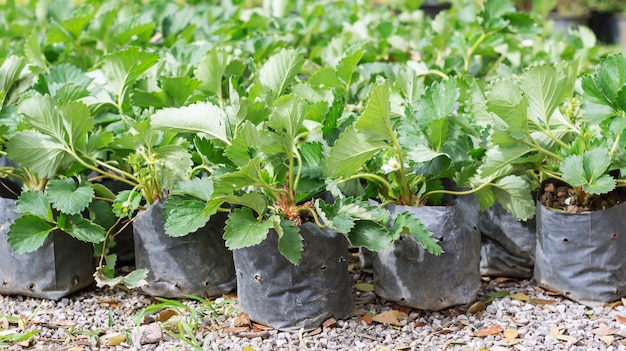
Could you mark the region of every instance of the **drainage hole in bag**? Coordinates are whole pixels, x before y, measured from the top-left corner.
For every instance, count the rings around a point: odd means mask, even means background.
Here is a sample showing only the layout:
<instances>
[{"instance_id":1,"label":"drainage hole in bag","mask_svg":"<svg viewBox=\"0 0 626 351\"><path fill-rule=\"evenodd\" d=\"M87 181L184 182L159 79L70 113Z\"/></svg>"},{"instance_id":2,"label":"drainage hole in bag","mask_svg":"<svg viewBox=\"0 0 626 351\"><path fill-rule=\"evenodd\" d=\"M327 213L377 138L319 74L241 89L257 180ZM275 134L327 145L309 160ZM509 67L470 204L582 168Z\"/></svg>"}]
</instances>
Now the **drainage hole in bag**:
<instances>
[{"instance_id":1,"label":"drainage hole in bag","mask_svg":"<svg viewBox=\"0 0 626 351\"><path fill-rule=\"evenodd\" d=\"M339 263L345 263L347 261L345 257L341 256L339 259Z\"/></svg>"},{"instance_id":2,"label":"drainage hole in bag","mask_svg":"<svg viewBox=\"0 0 626 351\"><path fill-rule=\"evenodd\" d=\"M80 281L80 280L78 276L74 276L71 281L71 283L73 287L78 286L78 285Z\"/></svg>"},{"instance_id":3,"label":"drainage hole in bag","mask_svg":"<svg viewBox=\"0 0 626 351\"><path fill-rule=\"evenodd\" d=\"M35 291L36 286L35 283L30 283L27 285L27 289L31 291Z\"/></svg>"},{"instance_id":4,"label":"drainage hole in bag","mask_svg":"<svg viewBox=\"0 0 626 351\"><path fill-rule=\"evenodd\" d=\"M618 236L618 235L617 233L613 233L611 237L611 240L616 240Z\"/></svg>"},{"instance_id":5,"label":"drainage hole in bag","mask_svg":"<svg viewBox=\"0 0 626 351\"><path fill-rule=\"evenodd\" d=\"M326 265L322 265L321 267L320 265L320 270L323 271L327 269L327 266Z\"/></svg>"},{"instance_id":6,"label":"drainage hole in bag","mask_svg":"<svg viewBox=\"0 0 626 351\"><path fill-rule=\"evenodd\" d=\"M565 244L568 244L569 243L569 239L567 238L563 238L562 242Z\"/></svg>"},{"instance_id":7,"label":"drainage hole in bag","mask_svg":"<svg viewBox=\"0 0 626 351\"><path fill-rule=\"evenodd\" d=\"M254 280L259 281L257 282L261 282L263 279L260 274L255 274L254 276Z\"/></svg>"}]
</instances>

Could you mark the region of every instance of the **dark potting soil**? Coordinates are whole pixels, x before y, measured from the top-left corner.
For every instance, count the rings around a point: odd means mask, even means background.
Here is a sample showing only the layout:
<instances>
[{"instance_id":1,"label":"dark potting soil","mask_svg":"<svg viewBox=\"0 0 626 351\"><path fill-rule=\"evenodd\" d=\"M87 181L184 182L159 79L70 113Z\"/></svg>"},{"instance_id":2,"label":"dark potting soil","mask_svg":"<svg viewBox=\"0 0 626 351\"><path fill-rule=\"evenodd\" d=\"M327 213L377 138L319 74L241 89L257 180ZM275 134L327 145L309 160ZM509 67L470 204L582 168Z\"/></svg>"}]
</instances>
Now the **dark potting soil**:
<instances>
[{"instance_id":1,"label":"dark potting soil","mask_svg":"<svg viewBox=\"0 0 626 351\"><path fill-rule=\"evenodd\" d=\"M575 189L569 186L560 186L555 183L547 182L543 185L542 193L538 199L544 206L573 214L601 210L609 208L620 204L626 202L626 192L618 188L608 193L599 195L584 194L581 196L577 196Z\"/></svg>"}]
</instances>

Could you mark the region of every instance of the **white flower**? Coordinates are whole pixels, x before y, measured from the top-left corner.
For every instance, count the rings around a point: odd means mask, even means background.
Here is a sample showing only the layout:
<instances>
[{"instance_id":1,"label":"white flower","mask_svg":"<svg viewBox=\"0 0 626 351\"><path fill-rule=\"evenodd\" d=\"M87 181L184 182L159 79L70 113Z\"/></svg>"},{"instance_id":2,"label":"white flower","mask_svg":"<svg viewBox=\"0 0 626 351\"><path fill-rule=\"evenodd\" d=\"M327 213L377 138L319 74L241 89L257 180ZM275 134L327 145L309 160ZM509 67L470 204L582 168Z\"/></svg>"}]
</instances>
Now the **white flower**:
<instances>
[{"instance_id":1,"label":"white flower","mask_svg":"<svg viewBox=\"0 0 626 351\"><path fill-rule=\"evenodd\" d=\"M396 171L400 169L400 163L393 157L391 157L388 162L381 167L382 171L383 169L384 174L388 174L388 173Z\"/></svg>"},{"instance_id":2,"label":"white flower","mask_svg":"<svg viewBox=\"0 0 626 351\"><path fill-rule=\"evenodd\" d=\"M532 47L534 45L534 41L531 39L525 39L519 44L523 47Z\"/></svg>"}]
</instances>

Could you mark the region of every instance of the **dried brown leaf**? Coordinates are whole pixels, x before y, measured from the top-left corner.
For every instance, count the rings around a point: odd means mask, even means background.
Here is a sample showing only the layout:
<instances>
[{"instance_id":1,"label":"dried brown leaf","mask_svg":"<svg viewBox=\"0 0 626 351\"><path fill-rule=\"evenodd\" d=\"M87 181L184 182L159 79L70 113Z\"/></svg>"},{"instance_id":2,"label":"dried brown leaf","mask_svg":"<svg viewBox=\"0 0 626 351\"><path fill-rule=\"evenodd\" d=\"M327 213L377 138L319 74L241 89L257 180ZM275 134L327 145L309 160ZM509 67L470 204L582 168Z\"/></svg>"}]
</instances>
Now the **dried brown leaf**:
<instances>
[{"instance_id":1,"label":"dried brown leaf","mask_svg":"<svg viewBox=\"0 0 626 351\"><path fill-rule=\"evenodd\" d=\"M274 329L275 328L266 325L255 323L253 323L251 327L253 331L270 331Z\"/></svg>"},{"instance_id":2,"label":"dried brown leaf","mask_svg":"<svg viewBox=\"0 0 626 351\"><path fill-rule=\"evenodd\" d=\"M250 326L251 324L251 322L248 316L245 312L239 312L237 316L234 321L234 326L238 327L245 326Z\"/></svg>"},{"instance_id":3,"label":"dried brown leaf","mask_svg":"<svg viewBox=\"0 0 626 351\"><path fill-rule=\"evenodd\" d=\"M240 333L246 331L250 330L249 329L247 326L244 326L240 327L231 327L224 329L225 332L230 333Z\"/></svg>"},{"instance_id":4,"label":"dried brown leaf","mask_svg":"<svg viewBox=\"0 0 626 351\"><path fill-rule=\"evenodd\" d=\"M614 339L615 338L611 335L603 335L605 336L600 336L600 339L608 346L609 346L613 343Z\"/></svg>"},{"instance_id":5,"label":"dried brown leaf","mask_svg":"<svg viewBox=\"0 0 626 351\"><path fill-rule=\"evenodd\" d=\"M530 299L530 297L526 294L522 292L519 292L515 294L510 296L511 299L521 301L529 301Z\"/></svg>"},{"instance_id":6,"label":"dried brown leaf","mask_svg":"<svg viewBox=\"0 0 626 351\"><path fill-rule=\"evenodd\" d=\"M623 302L621 301L616 301L612 303L609 307L610 309L614 309L620 306L623 306Z\"/></svg>"},{"instance_id":7,"label":"dried brown leaf","mask_svg":"<svg viewBox=\"0 0 626 351\"><path fill-rule=\"evenodd\" d=\"M382 312L378 314L373 317L372 318L373 321L384 324L385 323L392 325L399 326L403 326L407 324L398 320L399 311L395 310L388 310Z\"/></svg>"},{"instance_id":8,"label":"dried brown leaf","mask_svg":"<svg viewBox=\"0 0 626 351\"><path fill-rule=\"evenodd\" d=\"M513 278L507 277L499 277L495 278L495 280L497 283L500 283L514 280Z\"/></svg>"},{"instance_id":9,"label":"dried brown leaf","mask_svg":"<svg viewBox=\"0 0 626 351\"><path fill-rule=\"evenodd\" d=\"M617 314L616 319L620 322L626 324L626 316L618 315Z\"/></svg>"},{"instance_id":10,"label":"dried brown leaf","mask_svg":"<svg viewBox=\"0 0 626 351\"><path fill-rule=\"evenodd\" d=\"M497 325L493 325L493 326L486 328L480 330L474 333L477 336L485 336L497 334L503 331L503 328Z\"/></svg>"},{"instance_id":11,"label":"dried brown leaf","mask_svg":"<svg viewBox=\"0 0 626 351\"><path fill-rule=\"evenodd\" d=\"M176 311L172 309L167 309L157 314L155 320L158 322L165 322L167 321L174 316L176 316L180 314Z\"/></svg>"},{"instance_id":12,"label":"dried brown leaf","mask_svg":"<svg viewBox=\"0 0 626 351\"><path fill-rule=\"evenodd\" d=\"M336 326L337 322L338 321L334 318L330 318L328 319L322 323L322 327L326 328L330 328Z\"/></svg>"},{"instance_id":13,"label":"dried brown leaf","mask_svg":"<svg viewBox=\"0 0 626 351\"><path fill-rule=\"evenodd\" d=\"M308 333L307 336L314 336L322 333L322 329L323 328L319 327L314 330Z\"/></svg>"},{"instance_id":14,"label":"dried brown leaf","mask_svg":"<svg viewBox=\"0 0 626 351\"><path fill-rule=\"evenodd\" d=\"M126 342L126 334L124 333L110 333L112 334L107 334L101 337L100 339L102 344L109 346L116 346L121 344L122 343Z\"/></svg>"},{"instance_id":15,"label":"dried brown leaf","mask_svg":"<svg viewBox=\"0 0 626 351\"><path fill-rule=\"evenodd\" d=\"M602 336L617 334L619 332L609 327L599 327L591 330L592 332L593 333L597 335Z\"/></svg>"},{"instance_id":16,"label":"dried brown leaf","mask_svg":"<svg viewBox=\"0 0 626 351\"><path fill-rule=\"evenodd\" d=\"M558 302L557 300L553 300L536 298L530 298L529 301L529 303L540 306L549 305L554 305Z\"/></svg>"},{"instance_id":17,"label":"dried brown leaf","mask_svg":"<svg viewBox=\"0 0 626 351\"><path fill-rule=\"evenodd\" d=\"M0 317L0 329L8 329L9 327L9 322L7 318L5 317Z\"/></svg>"},{"instance_id":18,"label":"dried brown leaf","mask_svg":"<svg viewBox=\"0 0 626 351\"><path fill-rule=\"evenodd\" d=\"M503 337L506 339L514 339L518 337L519 335L519 331L516 329L507 329L503 331Z\"/></svg>"},{"instance_id":19,"label":"dried brown leaf","mask_svg":"<svg viewBox=\"0 0 626 351\"><path fill-rule=\"evenodd\" d=\"M377 341L377 339L373 336L366 334L361 334L360 336L370 340Z\"/></svg>"},{"instance_id":20,"label":"dried brown leaf","mask_svg":"<svg viewBox=\"0 0 626 351\"><path fill-rule=\"evenodd\" d=\"M372 317L364 315L364 316L359 317L355 320L358 322L360 322L362 321L366 323L368 325L372 323L373 321Z\"/></svg>"},{"instance_id":21,"label":"dried brown leaf","mask_svg":"<svg viewBox=\"0 0 626 351\"><path fill-rule=\"evenodd\" d=\"M471 305L467 311L467 313L471 313L473 314L482 311L486 309L486 304L480 301L478 301Z\"/></svg>"}]
</instances>

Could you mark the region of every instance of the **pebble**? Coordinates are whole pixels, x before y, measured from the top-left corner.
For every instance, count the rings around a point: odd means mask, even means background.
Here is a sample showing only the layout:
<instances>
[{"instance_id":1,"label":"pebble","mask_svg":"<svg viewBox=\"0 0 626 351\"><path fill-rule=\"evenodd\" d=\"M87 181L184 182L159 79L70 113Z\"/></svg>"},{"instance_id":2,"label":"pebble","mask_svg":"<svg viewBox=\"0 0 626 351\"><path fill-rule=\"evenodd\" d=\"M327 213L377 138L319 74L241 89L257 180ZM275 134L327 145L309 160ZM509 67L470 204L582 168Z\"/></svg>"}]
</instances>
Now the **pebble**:
<instances>
[{"instance_id":1,"label":"pebble","mask_svg":"<svg viewBox=\"0 0 626 351\"><path fill-rule=\"evenodd\" d=\"M626 325L618 319L626 316L626 306L599 306L591 308L557 296L546 295L534 289L531 280L522 280L504 285L493 280L483 284L477 300L484 301L495 291L506 289L511 295L522 292L529 294L532 299L553 300L554 304L534 304L505 297L492 299L484 310L473 314L464 314L460 308L434 312L407 310L406 326L398 327L356 320L364 313L338 321L334 327L321 328L321 332L311 336L273 330L243 337L227 330L232 326L238 312L233 307L228 314L208 314L200 318L195 337L204 350L241 350L246 346L255 351L275 350L282 351L301 349L301 343L306 344L308 350L433 350L476 351L482 348L490 350L581 350L626 351ZM29 346L15 345L7 347L8 351L59 349L125 351L163 351L175 349L189 349L184 342L165 334L157 321L139 327L135 326L135 316L144 309L157 301L136 291L101 289L89 289L55 302L17 296L0 296L0 321L4 317L18 317L28 321L26 331L39 331ZM391 302L376 299L356 308L375 313L399 307ZM519 334L512 343L504 337L503 330L483 337L476 334L496 325L503 329L516 329ZM600 327L612 329L610 345L592 331ZM194 300L180 300L191 307L201 309L200 303ZM120 344L108 345L112 336L119 338ZM17 328L18 324L11 324L10 328ZM130 335L124 343L123 335ZM362 274L359 279L368 278Z\"/></svg>"}]
</instances>

